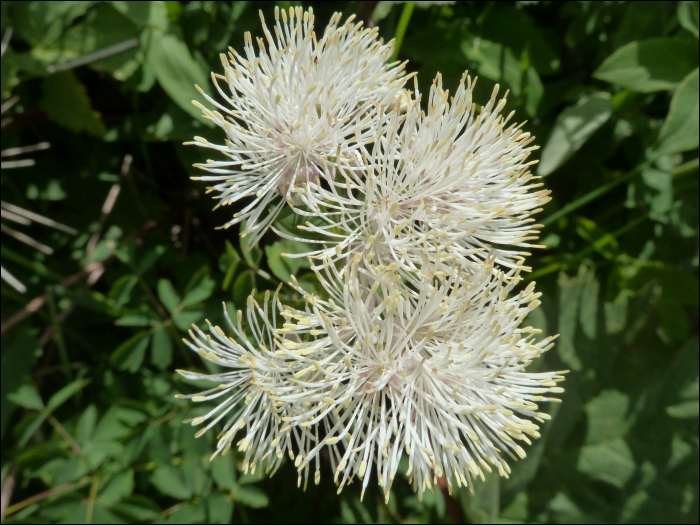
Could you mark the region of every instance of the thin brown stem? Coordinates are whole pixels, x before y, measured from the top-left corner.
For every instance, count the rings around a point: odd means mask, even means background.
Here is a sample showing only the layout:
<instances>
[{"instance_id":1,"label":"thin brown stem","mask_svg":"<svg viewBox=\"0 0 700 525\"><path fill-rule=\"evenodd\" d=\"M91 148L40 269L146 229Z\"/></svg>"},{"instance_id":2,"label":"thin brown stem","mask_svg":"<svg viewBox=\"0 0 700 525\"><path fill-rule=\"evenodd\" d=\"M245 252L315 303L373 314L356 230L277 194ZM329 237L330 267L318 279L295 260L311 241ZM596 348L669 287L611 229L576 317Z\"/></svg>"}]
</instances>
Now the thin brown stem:
<instances>
[{"instance_id":1,"label":"thin brown stem","mask_svg":"<svg viewBox=\"0 0 700 525\"><path fill-rule=\"evenodd\" d=\"M5 512L5 516L8 516L33 504L55 495L62 493L78 485L83 485L90 481L91 476L87 475L75 482L69 483L48 490L26 499L7 508Z\"/></svg>"},{"instance_id":2,"label":"thin brown stem","mask_svg":"<svg viewBox=\"0 0 700 525\"><path fill-rule=\"evenodd\" d=\"M8 469L8 471L2 483L0 509L0 523L4 522L5 515L11 499L15 484L18 469L16 463L12 462Z\"/></svg>"},{"instance_id":3,"label":"thin brown stem","mask_svg":"<svg viewBox=\"0 0 700 525\"><path fill-rule=\"evenodd\" d=\"M80 454L81 448L78 444L66 430L57 419L48 413L44 413L46 417L49 422L60 435L67 441L71 448L76 454Z\"/></svg>"},{"instance_id":4,"label":"thin brown stem","mask_svg":"<svg viewBox=\"0 0 700 525\"><path fill-rule=\"evenodd\" d=\"M450 493L444 477L441 478L438 478L438 484L443 495L448 512L454 523L459 524L463 524L467 522L461 508Z\"/></svg>"}]
</instances>

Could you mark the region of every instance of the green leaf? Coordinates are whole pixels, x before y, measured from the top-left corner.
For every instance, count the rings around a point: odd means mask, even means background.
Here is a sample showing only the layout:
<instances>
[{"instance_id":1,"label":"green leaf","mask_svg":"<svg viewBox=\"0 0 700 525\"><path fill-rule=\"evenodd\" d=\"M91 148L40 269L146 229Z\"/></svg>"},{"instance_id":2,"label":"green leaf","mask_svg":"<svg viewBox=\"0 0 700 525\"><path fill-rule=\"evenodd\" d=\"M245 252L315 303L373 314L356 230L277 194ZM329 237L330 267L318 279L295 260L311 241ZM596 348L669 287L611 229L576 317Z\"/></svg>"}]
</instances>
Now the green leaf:
<instances>
[{"instance_id":1,"label":"green leaf","mask_svg":"<svg viewBox=\"0 0 700 525\"><path fill-rule=\"evenodd\" d=\"M241 260L237 252L228 240L226 240L226 252L220 257L219 266L221 270L226 272L222 284L222 288L225 292L229 287L234 276L237 268Z\"/></svg>"},{"instance_id":2,"label":"green leaf","mask_svg":"<svg viewBox=\"0 0 700 525\"><path fill-rule=\"evenodd\" d=\"M238 486L233 493L233 499L242 504L252 508L263 508L269 506L269 498L262 490L254 486L246 485L244 486Z\"/></svg>"},{"instance_id":3,"label":"green leaf","mask_svg":"<svg viewBox=\"0 0 700 525\"><path fill-rule=\"evenodd\" d=\"M190 329L192 324L201 321L204 317L204 310L200 309L190 310L180 311L175 313L172 318L173 322L178 329L185 331Z\"/></svg>"},{"instance_id":4,"label":"green leaf","mask_svg":"<svg viewBox=\"0 0 700 525\"><path fill-rule=\"evenodd\" d=\"M184 500L189 499L193 494L183 481L179 470L169 464L165 464L157 467L150 479L151 483L162 493L177 499Z\"/></svg>"},{"instance_id":5,"label":"green leaf","mask_svg":"<svg viewBox=\"0 0 700 525\"><path fill-rule=\"evenodd\" d=\"M134 473L131 469L126 471L118 473L113 477L109 481L98 497L97 501L106 506L111 507L125 497L132 494L134 487Z\"/></svg>"},{"instance_id":6,"label":"green leaf","mask_svg":"<svg viewBox=\"0 0 700 525\"><path fill-rule=\"evenodd\" d=\"M212 295L216 285L216 281L209 276L209 268L204 266L203 271L197 272L192 278L188 286L182 302L183 307L191 306L203 302Z\"/></svg>"},{"instance_id":7,"label":"green leaf","mask_svg":"<svg viewBox=\"0 0 700 525\"><path fill-rule=\"evenodd\" d=\"M47 76L43 82L43 89L44 93L40 106L52 120L76 133L85 132L97 136L102 136L106 132L99 113L93 110L85 88L70 70Z\"/></svg>"},{"instance_id":8,"label":"green leaf","mask_svg":"<svg viewBox=\"0 0 700 525\"><path fill-rule=\"evenodd\" d=\"M228 456L220 456L211 462L211 471L213 479L220 488L229 492L234 487L236 479L236 475L234 467L233 458Z\"/></svg>"},{"instance_id":9,"label":"green leaf","mask_svg":"<svg viewBox=\"0 0 700 525\"><path fill-rule=\"evenodd\" d=\"M597 332L597 323L598 301L600 285L592 270L588 272L587 279L581 291L580 318L581 327L583 332L590 340L595 340Z\"/></svg>"},{"instance_id":10,"label":"green leaf","mask_svg":"<svg viewBox=\"0 0 700 525\"><path fill-rule=\"evenodd\" d=\"M563 492L558 492L548 504L548 510L551 512L556 523L585 523L592 520L572 501L572 499Z\"/></svg>"},{"instance_id":11,"label":"green leaf","mask_svg":"<svg viewBox=\"0 0 700 525\"><path fill-rule=\"evenodd\" d=\"M148 498L140 495L132 495L127 497L112 507L113 511L128 518L130 522L141 521L146 521L157 520L160 516L161 509L155 502Z\"/></svg>"},{"instance_id":12,"label":"green leaf","mask_svg":"<svg viewBox=\"0 0 700 525\"><path fill-rule=\"evenodd\" d=\"M160 257L165 253L166 249L164 246L158 245L152 250L143 257L139 264L137 273L140 275L143 275L150 270Z\"/></svg>"},{"instance_id":13,"label":"green leaf","mask_svg":"<svg viewBox=\"0 0 700 525\"><path fill-rule=\"evenodd\" d=\"M560 274L558 282L559 286L559 318L558 329L560 336L556 346L560 357L572 370L579 370L582 366L581 360L577 354L575 345L579 303L581 290L580 280L585 277L587 271L586 267L582 265L579 270L579 275L576 277L569 277L563 272Z\"/></svg>"},{"instance_id":14,"label":"green leaf","mask_svg":"<svg viewBox=\"0 0 700 525\"><path fill-rule=\"evenodd\" d=\"M678 3L678 8L677 12L679 21L682 27L683 27L689 31L697 38L699 37L699 18L698 1L682 1Z\"/></svg>"},{"instance_id":15,"label":"green leaf","mask_svg":"<svg viewBox=\"0 0 700 525\"><path fill-rule=\"evenodd\" d=\"M236 306L242 309L246 304L247 299L255 285L255 274L250 270L246 270L239 275L234 282L233 291L233 299Z\"/></svg>"},{"instance_id":16,"label":"green leaf","mask_svg":"<svg viewBox=\"0 0 700 525\"><path fill-rule=\"evenodd\" d=\"M658 151L665 153L677 153L699 148L699 115L700 111L699 100L699 72L697 68L684 79L675 92L671 101L669 113L662 127L659 137L661 142Z\"/></svg>"},{"instance_id":17,"label":"green leaf","mask_svg":"<svg viewBox=\"0 0 700 525\"><path fill-rule=\"evenodd\" d=\"M626 442L621 438L610 442L593 445L586 445L581 448L577 467L579 471L587 474L595 479L609 483L622 489L634 473L636 467L632 453Z\"/></svg>"},{"instance_id":18,"label":"green leaf","mask_svg":"<svg viewBox=\"0 0 700 525\"><path fill-rule=\"evenodd\" d=\"M281 241L277 241L271 245L265 247L265 253L267 257L267 262L274 275L287 284L291 279L291 274L297 274L301 268L309 268L310 264L306 258L288 258L282 254L294 254L307 252L312 248L307 244L286 239Z\"/></svg>"},{"instance_id":19,"label":"green leaf","mask_svg":"<svg viewBox=\"0 0 700 525\"><path fill-rule=\"evenodd\" d=\"M173 344L167 327L162 326L153 333L151 352L151 362L161 370L168 368L172 362Z\"/></svg>"},{"instance_id":20,"label":"green leaf","mask_svg":"<svg viewBox=\"0 0 700 525\"><path fill-rule=\"evenodd\" d=\"M34 331L20 325L14 330L8 334L3 336L0 373L1 373L1 400L2 436L8 427L8 423L17 406L10 398L8 394L20 388L26 380L38 354L40 347L34 335Z\"/></svg>"},{"instance_id":21,"label":"green leaf","mask_svg":"<svg viewBox=\"0 0 700 525\"><path fill-rule=\"evenodd\" d=\"M474 497L466 491L461 491L463 507L470 523L496 523L499 511L500 493L500 483L499 476L493 472L485 475L485 482L477 483L474 484Z\"/></svg>"},{"instance_id":22,"label":"green leaf","mask_svg":"<svg viewBox=\"0 0 700 525\"><path fill-rule=\"evenodd\" d=\"M206 523L210 523L227 524L232 523L233 502L221 493L213 492L205 500L208 518Z\"/></svg>"},{"instance_id":23,"label":"green leaf","mask_svg":"<svg viewBox=\"0 0 700 525\"><path fill-rule=\"evenodd\" d=\"M52 412L59 407L74 395L81 390L91 382L91 379L84 379L82 380L77 380L64 387L52 396L47 403L46 406L48 412Z\"/></svg>"},{"instance_id":24,"label":"green leaf","mask_svg":"<svg viewBox=\"0 0 700 525\"><path fill-rule=\"evenodd\" d=\"M111 359L116 362L119 369L123 370L127 370L134 373L139 369L144 359L146 350L150 341L150 335L147 329L136 334L119 346L111 355Z\"/></svg>"},{"instance_id":25,"label":"green leaf","mask_svg":"<svg viewBox=\"0 0 700 525\"><path fill-rule=\"evenodd\" d=\"M143 314L128 314L121 317L114 322L115 326L154 326L159 320L157 316L151 312Z\"/></svg>"},{"instance_id":26,"label":"green leaf","mask_svg":"<svg viewBox=\"0 0 700 525\"><path fill-rule=\"evenodd\" d=\"M178 506L176 510L165 519L162 523L171 524L177 524L204 523L206 519L206 507L201 501L197 501L197 503L191 503L187 502Z\"/></svg>"},{"instance_id":27,"label":"green leaf","mask_svg":"<svg viewBox=\"0 0 700 525\"><path fill-rule=\"evenodd\" d=\"M123 423L120 417L120 412L119 407L113 405L99 421L93 434L91 441L96 442L108 442L114 440L122 439L131 432L131 428Z\"/></svg>"},{"instance_id":28,"label":"green leaf","mask_svg":"<svg viewBox=\"0 0 700 525\"><path fill-rule=\"evenodd\" d=\"M20 2L12 6L12 14L14 30L34 46L41 47L51 45L75 19L85 14L94 2L80 1L38 1L29 3Z\"/></svg>"},{"instance_id":29,"label":"green leaf","mask_svg":"<svg viewBox=\"0 0 700 525\"><path fill-rule=\"evenodd\" d=\"M207 93L210 93L208 75L193 57L187 45L178 36L153 29L151 33L149 49L147 55L147 60L161 86L174 102L191 115L211 126L211 122L203 117L201 111L192 105L192 100L201 100L202 97L195 88L196 84Z\"/></svg>"},{"instance_id":30,"label":"green leaf","mask_svg":"<svg viewBox=\"0 0 700 525\"><path fill-rule=\"evenodd\" d=\"M597 93L582 98L577 105L566 109L559 115L543 151L539 165L538 172L539 176L546 176L552 173L580 149L595 132L608 121L612 113L612 103L610 97L607 93Z\"/></svg>"},{"instance_id":31,"label":"green leaf","mask_svg":"<svg viewBox=\"0 0 700 525\"><path fill-rule=\"evenodd\" d=\"M166 279L161 279L158 281L157 288L158 296L161 302L172 315L177 309L180 304L181 300L175 289L170 281Z\"/></svg>"},{"instance_id":32,"label":"green leaf","mask_svg":"<svg viewBox=\"0 0 700 525\"><path fill-rule=\"evenodd\" d=\"M587 403L585 407L588 428L585 443L591 445L612 441L625 436L629 427L627 416L629 405L629 396L617 390L604 390L596 397Z\"/></svg>"},{"instance_id":33,"label":"green leaf","mask_svg":"<svg viewBox=\"0 0 700 525\"><path fill-rule=\"evenodd\" d=\"M76 425L75 438L80 445L83 445L88 442L92 435L97 421L97 407L92 403L83 413L80 417Z\"/></svg>"},{"instance_id":34,"label":"green leaf","mask_svg":"<svg viewBox=\"0 0 700 525\"><path fill-rule=\"evenodd\" d=\"M700 405L697 399L682 402L678 404L666 407L666 411L668 415L674 418L699 418Z\"/></svg>"},{"instance_id":35,"label":"green leaf","mask_svg":"<svg viewBox=\"0 0 700 525\"><path fill-rule=\"evenodd\" d=\"M23 384L16 392L7 394L8 399L18 405L28 409L41 410L45 407L39 394L33 385Z\"/></svg>"},{"instance_id":36,"label":"green leaf","mask_svg":"<svg viewBox=\"0 0 700 525\"><path fill-rule=\"evenodd\" d=\"M257 270L259 266L262 256L262 252L258 245L252 247L248 245L248 241L253 237L252 235L240 236L240 247L246 261L251 268ZM244 229L244 224L241 224L241 234Z\"/></svg>"},{"instance_id":37,"label":"green leaf","mask_svg":"<svg viewBox=\"0 0 700 525\"><path fill-rule=\"evenodd\" d=\"M598 79L613 83L632 90L646 93L671 89L675 87L694 69L698 67L698 43L677 38L661 37L632 42L620 48L607 58L593 75Z\"/></svg>"},{"instance_id":38,"label":"green leaf","mask_svg":"<svg viewBox=\"0 0 700 525\"><path fill-rule=\"evenodd\" d=\"M129 1L112 1L111 4L114 8L138 25L165 30L168 25L168 9L165 2L161 1L143 1L139 2Z\"/></svg>"}]
</instances>

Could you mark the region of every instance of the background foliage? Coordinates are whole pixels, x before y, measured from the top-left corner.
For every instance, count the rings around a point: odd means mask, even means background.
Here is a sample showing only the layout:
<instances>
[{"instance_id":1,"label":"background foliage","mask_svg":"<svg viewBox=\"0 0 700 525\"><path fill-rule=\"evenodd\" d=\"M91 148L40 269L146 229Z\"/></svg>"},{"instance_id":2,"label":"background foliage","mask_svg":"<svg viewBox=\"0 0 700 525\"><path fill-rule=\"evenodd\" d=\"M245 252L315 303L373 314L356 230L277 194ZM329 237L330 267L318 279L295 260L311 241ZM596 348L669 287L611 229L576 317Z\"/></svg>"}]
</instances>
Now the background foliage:
<instances>
[{"instance_id":1,"label":"background foliage","mask_svg":"<svg viewBox=\"0 0 700 525\"><path fill-rule=\"evenodd\" d=\"M293 465L287 465L271 480L242 475L230 456L208 463L215 435L194 439L194 430L180 422L206 409L172 397L197 387L183 382L174 369L206 367L180 340L191 322L222 322L221 302L240 309L251 289L273 289L293 272L311 288L308 264L279 257L296 247L271 235L246 255L236 231L214 230L236 210L212 210L202 184L188 180L207 152L180 145L197 133L216 142L222 138L191 104L197 83L207 91L209 72L220 68L218 54L229 45L241 49L244 30L260 36L258 7L271 19L273 4L198 2L34 2L2 2L2 29L14 28L2 65L3 101L12 93L21 100L3 118L2 149L48 141L52 148L32 154L36 166L2 172L2 200L47 215L80 231L76 236L32 225L25 231L56 250L50 257L2 235L2 263L29 287L24 295L2 284L2 496L6 522L377 522L495 522L698 522L698 2L347 2L313 3L320 28L335 10L355 12L380 27L381 36L402 40L398 58L408 60L426 94L437 71L453 91L464 69L479 76L474 101L486 102L495 82L510 90L509 105L543 146L536 170L554 196L541 215L546 248L530 258L544 305L531 316L533 325L562 336L540 367L571 370L562 400L539 440L507 480L494 477L447 500L439 490L420 501L398 479L388 506L374 487L361 503L353 485L337 497L327 468L320 485L297 490ZM284 299L296 300L289 287L283 287ZM290 217L281 217L281 227L293 228Z\"/></svg>"}]
</instances>

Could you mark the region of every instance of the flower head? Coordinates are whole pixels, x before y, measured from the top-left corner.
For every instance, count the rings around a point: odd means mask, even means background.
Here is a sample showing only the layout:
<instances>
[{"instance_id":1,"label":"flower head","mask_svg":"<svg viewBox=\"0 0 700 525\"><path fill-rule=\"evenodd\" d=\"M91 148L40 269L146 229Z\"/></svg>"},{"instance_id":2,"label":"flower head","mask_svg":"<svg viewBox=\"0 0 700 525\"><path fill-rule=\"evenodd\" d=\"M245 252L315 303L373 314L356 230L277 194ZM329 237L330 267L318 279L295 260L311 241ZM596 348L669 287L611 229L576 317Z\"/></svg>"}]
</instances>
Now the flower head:
<instances>
[{"instance_id":1,"label":"flower head","mask_svg":"<svg viewBox=\"0 0 700 525\"><path fill-rule=\"evenodd\" d=\"M229 158L195 165L211 173L198 179L215 183L211 190L217 192L222 205L232 204L247 196L252 199L225 227L247 220L244 234L254 235L248 245L253 245L267 229L286 202L293 206L302 204L300 193L313 191L328 174L328 160L333 159L333 165L350 170L361 170L360 146L369 140L377 105L389 104L399 95L407 77L402 76L403 65L385 63L394 43L385 44L377 40L377 29L365 29L351 17L340 27L340 13L335 13L319 41L315 35L313 11L290 8L289 12L275 8L274 37L261 15L265 39L257 38L259 52L255 50L251 35L246 32L244 54L239 54L230 47L228 55L220 55L225 75L211 75L217 90L225 102L221 103L201 92L208 102L219 110L212 111L197 103L206 116L226 132L225 145L218 145L196 136L194 144L216 150Z\"/></svg>"},{"instance_id":2,"label":"flower head","mask_svg":"<svg viewBox=\"0 0 700 525\"><path fill-rule=\"evenodd\" d=\"M451 488L453 476L457 484L471 485L470 480L495 467L505 477L511 470L501 456L502 450L514 459L525 457L524 449L516 442L539 437L538 427L531 419L541 421L550 417L538 410L537 402L558 401L542 394L564 391L555 384L563 379L561 373L527 373L524 367L553 345L550 337L536 343L532 337L540 331L520 326L526 315L540 303L532 285L508 300L507 296L518 281L518 271L494 272L492 259L488 259L481 271L465 280L457 268L448 278L425 284L420 291L413 293L390 286L363 287L352 270L344 272L342 284L329 291L331 298L325 302L308 294L304 325L286 328L300 335L305 331L314 337L294 348L307 350L299 359L307 364L299 378L304 390L280 399L292 402L305 401L307 406L297 411L294 422L322 426L326 437L313 448L297 467L302 468L316 458L321 448L330 447L338 490L357 476L366 488L373 466L387 495L403 454L409 458L408 474L420 494L444 475Z\"/></svg>"},{"instance_id":3,"label":"flower head","mask_svg":"<svg viewBox=\"0 0 700 525\"><path fill-rule=\"evenodd\" d=\"M513 115L501 116L507 98L497 101L498 85L494 90L491 98L475 117L476 106L471 97L474 85L466 73L453 98L442 87L439 74L430 92L427 113L420 110L420 95L417 89L405 115L395 109L385 112L380 108L375 125L374 139L360 149L366 166L361 178L349 177L318 191L324 205L307 214L322 217L323 224L311 223L301 228L324 237L324 247L311 254L334 263L359 258L366 267L396 263L403 277L413 282L427 259L441 261L448 267L455 260L466 269L473 266L476 270L486 258L492 255L498 267L528 269L523 263L527 253L512 248L538 247L531 243L539 233L530 216L549 200L548 190L532 191L541 186L529 172L532 137L509 122Z\"/></svg>"}]
</instances>

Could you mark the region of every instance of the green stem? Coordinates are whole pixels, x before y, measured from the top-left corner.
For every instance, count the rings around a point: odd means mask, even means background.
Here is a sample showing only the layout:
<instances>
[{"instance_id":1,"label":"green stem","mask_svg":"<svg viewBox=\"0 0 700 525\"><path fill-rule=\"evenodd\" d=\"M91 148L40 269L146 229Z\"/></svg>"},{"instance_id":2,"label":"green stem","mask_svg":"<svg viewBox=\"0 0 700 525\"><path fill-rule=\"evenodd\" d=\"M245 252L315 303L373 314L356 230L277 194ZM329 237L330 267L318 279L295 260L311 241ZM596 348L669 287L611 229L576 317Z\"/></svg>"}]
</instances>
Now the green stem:
<instances>
[{"instance_id":1,"label":"green stem","mask_svg":"<svg viewBox=\"0 0 700 525\"><path fill-rule=\"evenodd\" d=\"M406 31L410 21L415 5L415 1L409 1L404 4L403 10L395 34L395 39L394 50L389 61L391 63L396 61L398 57Z\"/></svg>"},{"instance_id":2,"label":"green stem","mask_svg":"<svg viewBox=\"0 0 700 525\"><path fill-rule=\"evenodd\" d=\"M580 251L565 262L561 262L553 263L539 270L524 276L524 280L532 280L554 272L560 269L584 258L591 252L597 248L601 248L607 244L611 239L616 239L629 231L648 218L648 215L643 215L633 220L621 228L617 230L610 235L599 240L604 241L599 244L595 242L591 244L584 249Z\"/></svg>"},{"instance_id":3,"label":"green stem","mask_svg":"<svg viewBox=\"0 0 700 525\"><path fill-rule=\"evenodd\" d=\"M563 217L593 201L629 179L650 165L653 161L649 160L640 164L630 171L611 182L599 187L547 217L541 222L545 226L551 224Z\"/></svg>"}]
</instances>

